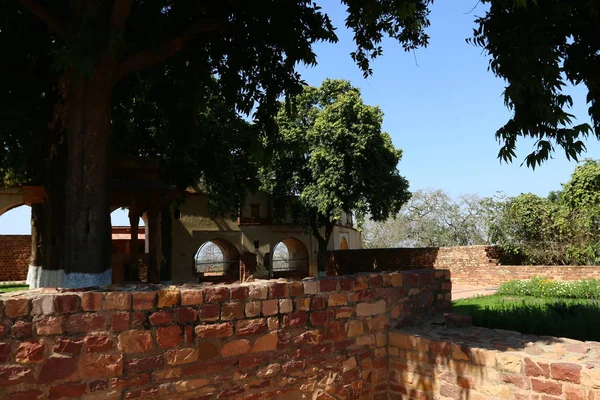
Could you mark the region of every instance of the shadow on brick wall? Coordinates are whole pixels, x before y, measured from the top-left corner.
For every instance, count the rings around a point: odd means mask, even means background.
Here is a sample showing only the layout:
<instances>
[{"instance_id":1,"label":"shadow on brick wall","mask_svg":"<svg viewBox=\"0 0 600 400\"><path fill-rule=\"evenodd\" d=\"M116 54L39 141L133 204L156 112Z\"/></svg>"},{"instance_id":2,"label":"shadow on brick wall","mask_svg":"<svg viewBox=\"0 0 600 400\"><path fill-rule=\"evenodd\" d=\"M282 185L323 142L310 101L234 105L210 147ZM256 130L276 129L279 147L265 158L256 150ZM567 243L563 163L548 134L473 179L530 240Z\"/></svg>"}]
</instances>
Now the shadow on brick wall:
<instances>
[{"instance_id":1,"label":"shadow on brick wall","mask_svg":"<svg viewBox=\"0 0 600 400\"><path fill-rule=\"evenodd\" d=\"M328 252L328 259L327 274L331 276L338 276L363 272L400 271L422 269L434 269L439 249L437 248L391 248L387 249L368 249L338 250Z\"/></svg>"}]
</instances>

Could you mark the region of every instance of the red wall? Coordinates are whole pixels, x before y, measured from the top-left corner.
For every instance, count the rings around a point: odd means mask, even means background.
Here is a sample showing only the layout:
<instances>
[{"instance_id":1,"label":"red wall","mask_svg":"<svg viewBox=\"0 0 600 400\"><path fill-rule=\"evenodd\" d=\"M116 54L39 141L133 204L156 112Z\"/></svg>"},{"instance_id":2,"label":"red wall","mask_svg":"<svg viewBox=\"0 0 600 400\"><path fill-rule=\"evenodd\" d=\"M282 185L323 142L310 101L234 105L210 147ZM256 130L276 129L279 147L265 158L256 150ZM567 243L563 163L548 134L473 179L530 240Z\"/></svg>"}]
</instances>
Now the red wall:
<instances>
[{"instance_id":1,"label":"red wall","mask_svg":"<svg viewBox=\"0 0 600 400\"><path fill-rule=\"evenodd\" d=\"M0 281L4 281L25 280L27 276L29 261L31 250L31 239L30 235L0 235Z\"/></svg>"}]
</instances>

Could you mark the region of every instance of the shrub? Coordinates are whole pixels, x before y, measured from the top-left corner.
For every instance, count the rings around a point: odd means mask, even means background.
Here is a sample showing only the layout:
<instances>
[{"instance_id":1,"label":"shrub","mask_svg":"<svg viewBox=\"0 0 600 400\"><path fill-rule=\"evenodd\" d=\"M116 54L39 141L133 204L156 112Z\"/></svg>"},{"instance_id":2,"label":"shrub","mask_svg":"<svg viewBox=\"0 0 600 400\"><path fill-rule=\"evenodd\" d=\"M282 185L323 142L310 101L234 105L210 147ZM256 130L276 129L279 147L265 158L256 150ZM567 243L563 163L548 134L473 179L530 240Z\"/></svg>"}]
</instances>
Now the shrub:
<instances>
[{"instance_id":1,"label":"shrub","mask_svg":"<svg viewBox=\"0 0 600 400\"><path fill-rule=\"evenodd\" d=\"M569 298L592 299L600 299L600 280L596 279L589 279L577 281L555 281L540 277L535 277L529 280L518 280L506 282L500 285L498 292L501 295L524 296L531 296L541 298Z\"/></svg>"}]
</instances>

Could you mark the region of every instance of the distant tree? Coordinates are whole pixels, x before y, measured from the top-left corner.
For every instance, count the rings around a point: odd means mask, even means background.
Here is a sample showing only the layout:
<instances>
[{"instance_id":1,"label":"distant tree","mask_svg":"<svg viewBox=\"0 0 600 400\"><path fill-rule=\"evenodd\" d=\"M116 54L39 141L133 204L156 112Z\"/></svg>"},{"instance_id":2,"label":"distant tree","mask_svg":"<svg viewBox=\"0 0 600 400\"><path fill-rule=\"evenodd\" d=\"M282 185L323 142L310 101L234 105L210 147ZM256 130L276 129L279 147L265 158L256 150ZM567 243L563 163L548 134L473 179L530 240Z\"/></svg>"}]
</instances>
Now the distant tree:
<instances>
[{"instance_id":1,"label":"distant tree","mask_svg":"<svg viewBox=\"0 0 600 400\"><path fill-rule=\"evenodd\" d=\"M262 186L273 198L277 213L281 216L289 214L295 222L309 227L319 246L318 266L320 271L324 271L327 247L334 225L344 212L355 214L360 225L367 213L373 220L385 220L389 215L394 215L409 198L408 183L398 172L397 165L401 158L402 151L394 148L390 136L381 130L383 114L378 107L364 105L358 89L352 87L348 81L327 79L318 87L306 87L294 100L296 107L294 114L287 113L283 105L276 119L279 133L265 139L265 148L271 150L260 172Z\"/></svg>"},{"instance_id":2,"label":"distant tree","mask_svg":"<svg viewBox=\"0 0 600 400\"><path fill-rule=\"evenodd\" d=\"M395 217L382 222L366 221L363 231L363 239L365 247L372 248L401 247L439 247L484 244L489 243L488 232L488 222L493 218L492 199L465 194L454 199L442 190L430 190L417 190Z\"/></svg>"},{"instance_id":3,"label":"distant tree","mask_svg":"<svg viewBox=\"0 0 600 400\"><path fill-rule=\"evenodd\" d=\"M504 94L505 105L514 112L509 121L495 133L502 146L498 157L505 161L511 161L516 155L515 150L519 136L536 139L536 149L525 158L526 164L533 168L549 158L556 147L561 148L568 159L577 159L585 147L582 139L591 135L600 139L600 68L600 39L597 28L600 24L600 4L595 1L567 0L481 0L482 4L490 5L485 15L476 19L477 26L469 42L481 46L490 58L490 68L494 74L507 82ZM575 85L584 84L587 88L587 100L592 124L574 124L574 116L567 111L573 105L573 98L564 90L567 83Z\"/></svg>"}]
</instances>

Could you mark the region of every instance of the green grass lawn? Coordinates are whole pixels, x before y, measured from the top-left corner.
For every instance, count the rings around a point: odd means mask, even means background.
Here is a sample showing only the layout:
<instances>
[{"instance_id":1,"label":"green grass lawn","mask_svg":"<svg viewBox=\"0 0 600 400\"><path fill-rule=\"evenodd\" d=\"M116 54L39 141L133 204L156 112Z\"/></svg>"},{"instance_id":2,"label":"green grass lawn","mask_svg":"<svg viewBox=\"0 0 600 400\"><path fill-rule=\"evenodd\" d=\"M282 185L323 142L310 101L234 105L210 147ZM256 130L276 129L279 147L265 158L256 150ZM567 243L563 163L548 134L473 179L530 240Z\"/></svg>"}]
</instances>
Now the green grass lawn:
<instances>
[{"instance_id":1,"label":"green grass lawn","mask_svg":"<svg viewBox=\"0 0 600 400\"><path fill-rule=\"evenodd\" d=\"M454 301L452 309L455 313L465 314L473 316L473 325L482 327L511 330L530 334L574 338L572 339L600 341L600 301L593 299L558 299L521 296L492 295Z\"/></svg>"},{"instance_id":2,"label":"green grass lawn","mask_svg":"<svg viewBox=\"0 0 600 400\"><path fill-rule=\"evenodd\" d=\"M3 284L5 285L0 285L0 293L12 292L17 291L23 290L27 290L29 289L29 285L19 284Z\"/></svg>"}]
</instances>

